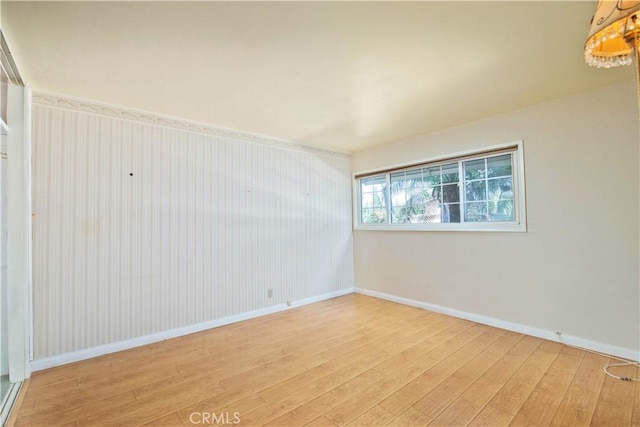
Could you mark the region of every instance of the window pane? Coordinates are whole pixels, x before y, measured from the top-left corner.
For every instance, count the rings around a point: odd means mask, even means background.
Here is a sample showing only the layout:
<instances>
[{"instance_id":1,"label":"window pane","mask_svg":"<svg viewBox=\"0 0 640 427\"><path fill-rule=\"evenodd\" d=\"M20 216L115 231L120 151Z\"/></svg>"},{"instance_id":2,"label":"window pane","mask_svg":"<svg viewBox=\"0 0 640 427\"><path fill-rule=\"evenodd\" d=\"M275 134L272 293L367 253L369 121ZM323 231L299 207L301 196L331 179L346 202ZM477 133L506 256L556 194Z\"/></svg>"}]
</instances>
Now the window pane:
<instances>
[{"instance_id":1,"label":"window pane","mask_svg":"<svg viewBox=\"0 0 640 427\"><path fill-rule=\"evenodd\" d=\"M361 187L361 221L363 224L370 223L381 223L386 222L386 175L363 178L360 183Z\"/></svg>"},{"instance_id":2,"label":"window pane","mask_svg":"<svg viewBox=\"0 0 640 427\"><path fill-rule=\"evenodd\" d=\"M361 181L361 191L363 192L384 191L386 186L386 176L378 176L374 177L364 178Z\"/></svg>"},{"instance_id":3,"label":"window pane","mask_svg":"<svg viewBox=\"0 0 640 427\"><path fill-rule=\"evenodd\" d=\"M392 193L391 194L391 207L396 207L405 206L407 202L407 195L405 190L404 189L392 186L391 189Z\"/></svg>"},{"instance_id":4,"label":"window pane","mask_svg":"<svg viewBox=\"0 0 640 427\"><path fill-rule=\"evenodd\" d=\"M403 206L406 204L407 197L406 190L410 188L413 182L412 180L405 179L405 172L391 174L390 179L391 201L391 207L393 208Z\"/></svg>"},{"instance_id":5,"label":"window pane","mask_svg":"<svg viewBox=\"0 0 640 427\"><path fill-rule=\"evenodd\" d=\"M413 199L422 197L424 193L430 193L431 190L427 187L426 188L422 186L421 181L417 181L415 187L407 190L406 195L407 193L407 199Z\"/></svg>"},{"instance_id":6,"label":"window pane","mask_svg":"<svg viewBox=\"0 0 640 427\"><path fill-rule=\"evenodd\" d=\"M432 187L440 184L441 180L441 175L440 168L438 165L437 167L425 168L423 170L424 182Z\"/></svg>"},{"instance_id":7,"label":"window pane","mask_svg":"<svg viewBox=\"0 0 640 427\"><path fill-rule=\"evenodd\" d=\"M478 179L485 178L485 159L483 158L481 159L472 160L463 162L464 167L465 179L468 180Z\"/></svg>"},{"instance_id":8,"label":"window pane","mask_svg":"<svg viewBox=\"0 0 640 427\"><path fill-rule=\"evenodd\" d=\"M430 187L429 181L425 179L425 178L422 173L422 169L418 169L416 170L407 172L407 177L408 177L416 182L412 185L413 190L414 189L420 189L428 187Z\"/></svg>"},{"instance_id":9,"label":"window pane","mask_svg":"<svg viewBox=\"0 0 640 427\"><path fill-rule=\"evenodd\" d=\"M465 222L474 222L487 221L487 206L486 202L470 202L465 204Z\"/></svg>"},{"instance_id":10,"label":"window pane","mask_svg":"<svg viewBox=\"0 0 640 427\"><path fill-rule=\"evenodd\" d=\"M374 209L374 215L380 220L378 221L382 223L387 221L387 213L386 209L385 209L378 208Z\"/></svg>"},{"instance_id":11,"label":"window pane","mask_svg":"<svg viewBox=\"0 0 640 427\"><path fill-rule=\"evenodd\" d=\"M392 210L392 218L391 222L395 224L396 223L405 223L409 221L407 221L406 208L404 207L394 207Z\"/></svg>"},{"instance_id":12,"label":"window pane","mask_svg":"<svg viewBox=\"0 0 640 427\"><path fill-rule=\"evenodd\" d=\"M374 197L373 199L373 194L369 193L365 193L363 194L362 195L361 202L361 206L363 209L366 208L371 208L373 207L373 203Z\"/></svg>"},{"instance_id":13,"label":"window pane","mask_svg":"<svg viewBox=\"0 0 640 427\"><path fill-rule=\"evenodd\" d=\"M416 170L412 170L400 172L392 173L390 176L392 182L404 181L408 181L412 183L418 182L422 182L422 172L420 168ZM415 185L411 184L409 185Z\"/></svg>"},{"instance_id":14,"label":"window pane","mask_svg":"<svg viewBox=\"0 0 640 427\"><path fill-rule=\"evenodd\" d=\"M488 200L509 200L513 199L512 178L501 178L497 179L488 180L489 194Z\"/></svg>"},{"instance_id":15,"label":"window pane","mask_svg":"<svg viewBox=\"0 0 640 427\"><path fill-rule=\"evenodd\" d=\"M433 189L428 181L423 180L423 169L415 169L411 170L390 174L391 184L391 191L392 223L419 223L424 222L426 204L433 199ZM439 174L436 179L439 180Z\"/></svg>"},{"instance_id":16,"label":"window pane","mask_svg":"<svg viewBox=\"0 0 640 427\"><path fill-rule=\"evenodd\" d=\"M382 208L382 209L386 208L387 204L385 200L385 196L384 193L377 192L372 194L373 198L373 207L376 208Z\"/></svg>"},{"instance_id":17,"label":"window pane","mask_svg":"<svg viewBox=\"0 0 640 427\"><path fill-rule=\"evenodd\" d=\"M493 221L514 221L513 200L500 200L498 201L492 201L488 202L489 216L488 220Z\"/></svg>"},{"instance_id":18,"label":"window pane","mask_svg":"<svg viewBox=\"0 0 640 427\"><path fill-rule=\"evenodd\" d=\"M376 192L377 193L372 193L373 203L373 207L376 208L385 208L386 206L384 195L384 193Z\"/></svg>"},{"instance_id":19,"label":"window pane","mask_svg":"<svg viewBox=\"0 0 640 427\"><path fill-rule=\"evenodd\" d=\"M407 171L405 171L405 179L412 180L417 182L421 182L422 180L422 172L421 169Z\"/></svg>"},{"instance_id":20,"label":"window pane","mask_svg":"<svg viewBox=\"0 0 640 427\"><path fill-rule=\"evenodd\" d=\"M445 203L459 202L460 194L459 190L459 186L456 182L455 184L447 184L442 186L442 201Z\"/></svg>"},{"instance_id":21,"label":"window pane","mask_svg":"<svg viewBox=\"0 0 640 427\"><path fill-rule=\"evenodd\" d=\"M374 217L372 208L363 208L361 211L361 222L364 223L376 223L378 219Z\"/></svg>"},{"instance_id":22,"label":"window pane","mask_svg":"<svg viewBox=\"0 0 640 427\"><path fill-rule=\"evenodd\" d=\"M458 163L452 163L450 164L442 165L442 183L451 183L459 181L458 170Z\"/></svg>"},{"instance_id":23,"label":"window pane","mask_svg":"<svg viewBox=\"0 0 640 427\"><path fill-rule=\"evenodd\" d=\"M492 157L487 159L487 167L488 177L492 177L511 176L512 172L511 153L506 155Z\"/></svg>"},{"instance_id":24,"label":"window pane","mask_svg":"<svg viewBox=\"0 0 640 427\"><path fill-rule=\"evenodd\" d=\"M452 204L442 204L441 223L460 223L460 203L454 203Z\"/></svg>"},{"instance_id":25,"label":"window pane","mask_svg":"<svg viewBox=\"0 0 640 427\"><path fill-rule=\"evenodd\" d=\"M362 209L362 217L361 219L362 223L382 223L386 222L386 209L379 209L376 208L372 209Z\"/></svg>"},{"instance_id":26,"label":"window pane","mask_svg":"<svg viewBox=\"0 0 640 427\"><path fill-rule=\"evenodd\" d=\"M480 181L475 181L465 183L465 193L466 201L473 201L486 200L486 190L485 186L486 182L484 179Z\"/></svg>"},{"instance_id":27,"label":"window pane","mask_svg":"<svg viewBox=\"0 0 640 427\"><path fill-rule=\"evenodd\" d=\"M424 221L425 211L425 203L409 203L402 207L398 207L393 209L392 214L392 223L419 223Z\"/></svg>"},{"instance_id":28,"label":"window pane","mask_svg":"<svg viewBox=\"0 0 640 427\"><path fill-rule=\"evenodd\" d=\"M437 200L432 199L426 203L423 216L421 222L426 223L441 223L441 207Z\"/></svg>"}]
</instances>

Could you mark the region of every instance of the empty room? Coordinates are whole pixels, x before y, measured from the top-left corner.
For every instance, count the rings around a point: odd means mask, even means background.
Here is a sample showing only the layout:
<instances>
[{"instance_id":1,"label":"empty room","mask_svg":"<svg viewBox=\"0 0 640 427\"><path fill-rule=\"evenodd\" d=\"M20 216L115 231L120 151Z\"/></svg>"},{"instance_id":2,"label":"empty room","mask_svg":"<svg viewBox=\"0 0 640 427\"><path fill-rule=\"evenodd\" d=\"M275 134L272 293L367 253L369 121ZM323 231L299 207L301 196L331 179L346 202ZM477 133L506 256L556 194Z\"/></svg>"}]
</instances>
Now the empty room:
<instances>
[{"instance_id":1,"label":"empty room","mask_svg":"<svg viewBox=\"0 0 640 427\"><path fill-rule=\"evenodd\" d=\"M187 426L191 425L300 426L640 426L640 1L427 1L423 2L261 1L1 1L0 6L0 126L2 133L0 167L0 424L10 426Z\"/></svg>"}]
</instances>

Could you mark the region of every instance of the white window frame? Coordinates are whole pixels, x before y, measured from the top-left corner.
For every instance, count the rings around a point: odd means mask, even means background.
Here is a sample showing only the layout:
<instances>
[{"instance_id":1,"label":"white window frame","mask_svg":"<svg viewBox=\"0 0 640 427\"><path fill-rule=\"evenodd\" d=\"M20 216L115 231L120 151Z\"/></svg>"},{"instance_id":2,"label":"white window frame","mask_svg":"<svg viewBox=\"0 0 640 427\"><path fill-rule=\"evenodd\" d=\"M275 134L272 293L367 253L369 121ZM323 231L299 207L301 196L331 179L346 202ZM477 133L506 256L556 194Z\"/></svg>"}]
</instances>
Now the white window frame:
<instances>
[{"instance_id":1,"label":"white window frame","mask_svg":"<svg viewBox=\"0 0 640 427\"><path fill-rule=\"evenodd\" d=\"M460 231L467 232L471 231L500 232L527 232L524 156L524 144L522 140L512 142L464 151L398 165L394 165L380 169L356 172L352 174L353 190L353 217L354 231ZM361 223L361 199L362 201L360 179L374 176L378 174L386 176L388 192L390 175L397 170L414 167L418 168L431 163L458 162L463 158L478 156L479 158L490 157L493 152L514 148L513 155L512 169L514 196L514 221L472 222L464 222L464 199L460 200L461 223L414 223L410 224L374 223ZM387 207L387 221L391 220L390 203ZM460 170L460 185L463 186L463 176Z\"/></svg>"}]
</instances>

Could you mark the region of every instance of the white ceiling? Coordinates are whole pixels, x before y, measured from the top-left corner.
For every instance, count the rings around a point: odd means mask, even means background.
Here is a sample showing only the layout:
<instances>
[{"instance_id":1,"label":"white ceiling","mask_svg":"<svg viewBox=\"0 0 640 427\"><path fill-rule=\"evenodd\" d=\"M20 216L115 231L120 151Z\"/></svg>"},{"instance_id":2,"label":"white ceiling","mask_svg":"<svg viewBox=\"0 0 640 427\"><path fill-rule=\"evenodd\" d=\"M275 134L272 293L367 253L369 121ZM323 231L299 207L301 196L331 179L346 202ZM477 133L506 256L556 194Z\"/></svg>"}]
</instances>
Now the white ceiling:
<instances>
[{"instance_id":1,"label":"white ceiling","mask_svg":"<svg viewBox=\"0 0 640 427\"><path fill-rule=\"evenodd\" d=\"M591 2L137 2L2 2L2 25L23 75L34 89L85 98L349 152L474 120L634 77L632 67L608 70L590 68L584 63L582 49L595 3Z\"/></svg>"}]
</instances>

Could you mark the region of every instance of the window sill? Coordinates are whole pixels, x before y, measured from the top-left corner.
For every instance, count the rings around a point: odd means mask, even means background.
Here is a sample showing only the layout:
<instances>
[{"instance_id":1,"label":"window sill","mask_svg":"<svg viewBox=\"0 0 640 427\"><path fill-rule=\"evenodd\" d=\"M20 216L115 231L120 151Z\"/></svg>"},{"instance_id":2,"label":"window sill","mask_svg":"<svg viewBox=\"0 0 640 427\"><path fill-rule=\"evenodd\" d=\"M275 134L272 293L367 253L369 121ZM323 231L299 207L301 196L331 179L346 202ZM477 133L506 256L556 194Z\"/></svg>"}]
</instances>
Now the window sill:
<instances>
[{"instance_id":1,"label":"window sill","mask_svg":"<svg viewBox=\"0 0 640 427\"><path fill-rule=\"evenodd\" d=\"M396 225L382 224L378 225L372 224L361 224L354 227L353 231L386 231L441 232L443 231L448 232L452 231L463 232L527 232L526 224L516 223L505 223L499 224L495 223L473 224L468 223L460 224L454 224L400 224Z\"/></svg>"}]
</instances>

